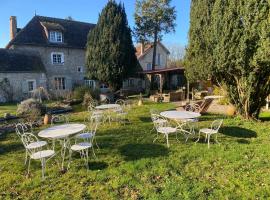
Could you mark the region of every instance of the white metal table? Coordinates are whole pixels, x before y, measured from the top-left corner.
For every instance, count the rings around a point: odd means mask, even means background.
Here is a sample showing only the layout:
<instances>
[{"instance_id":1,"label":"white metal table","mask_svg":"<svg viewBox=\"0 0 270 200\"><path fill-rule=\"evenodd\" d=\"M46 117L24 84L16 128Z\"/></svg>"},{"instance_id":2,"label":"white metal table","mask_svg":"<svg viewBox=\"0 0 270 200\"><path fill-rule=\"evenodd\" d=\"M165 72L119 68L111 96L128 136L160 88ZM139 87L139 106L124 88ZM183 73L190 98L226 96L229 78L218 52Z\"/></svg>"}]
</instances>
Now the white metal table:
<instances>
[{"instance_id":1,"label":"white metal table","mask_svg":"<svg viewBox=\"0 0 270 200\"><path fill-rule=\"evenodd\" d=\"M161 112L160 115L166 118L176 120L181 120L194 119L199 117L202 115L199 113L187 111L163 111L165 112Z\"/></svg>"},{"instance_id":2,"label":"white metal table","mask_svg":"<svg viewBox=\"0 0 270 200\"><path fill-rule=\"evenodd\" d=\"M187 122L194 122L196 121L192 119L195 119L201 116L201 114L199 113L187 111L164 111L166 112L161 112L160 115L164 117L175 121L178 127L177 127L185 136L187 141L189 137L189 135L194 134L195 134L195 130L194 126ZM183 127L187 126L190 129L188 130L187 130Z\"/></svg>"},{"instance_id":3,"label":"white metal table","mask_svg":"<svg viewBox=\"0 0 270 200\"><path fill-rule=\"evenodd\" d=\"M106 110L119 108L121 106L118 104L105 104L101 105L94 107L99 110Z\"/></svg>"},{"instance_id":4,"label":"white metal table","mask_svg":"<svg viewBox=\"0 0 270 200\"><path fill-rule=\"evenodd\" d=\"M64 125L53 126L39 132L38 135L39 137L53 140L53 150L54 148L55 140L59 140L61 145L62 145L61 152L62 163L61 164L61 169L64 170L64 163L66 154L66 150L70 148L70 136L71 136L78 133L82 131L86 128L86 125L82 124L62 124Z\"/></svg>"}]
</instances>

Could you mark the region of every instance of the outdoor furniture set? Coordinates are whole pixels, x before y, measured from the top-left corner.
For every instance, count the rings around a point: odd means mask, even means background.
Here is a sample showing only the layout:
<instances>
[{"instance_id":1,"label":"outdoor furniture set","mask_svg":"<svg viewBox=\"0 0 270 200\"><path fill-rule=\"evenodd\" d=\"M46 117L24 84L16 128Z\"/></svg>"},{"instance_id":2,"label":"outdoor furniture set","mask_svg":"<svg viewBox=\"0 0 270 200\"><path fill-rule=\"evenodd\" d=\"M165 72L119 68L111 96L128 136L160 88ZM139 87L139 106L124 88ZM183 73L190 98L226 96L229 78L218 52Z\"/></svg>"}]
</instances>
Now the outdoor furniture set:
<instances>
[{"instance_id":1,"label":"outdoor furniture set","mask_svg":"<svg viewBox=\"0 0 270 200\"><path fill-rule=\"evenodd\" d=\"M79 152L81 157L85 162L87 169L89 168L88 163L89 155L88 151L91 147L95 158L94 143L99 148L95 137L98 126L102 123L105 123L107 119L111 123L111 115L107 113L115 113L116 119L121 120L127 118L127 113L121 107L126 103L123 101L118 101L119 104L105 104L100 106L91 104L88 109L90 111L85 120L85 124L69 123L69 118L65 115L54 115L51 119L51 125L50 127L39 132L37 136L47 140L40 140L33 134L32 127L23 123L18 123L16 126L16 133L20 138L26 150L25 161L25 165L28 160L28 175L30 168L30 163L31 159L41 161L42 171L42 177L44 180L45 176L46 162L58 154L60 154L61 160L58 164L62 172L63 171L70 167L72 152ZM58 153L55 148L58 141L61 147ZM65 163L67 157L68 159L68 165L65 169ZM64 123L60 125L56 125L56 123ZM72 143L72 139L76 140ZM49 145L50 142L53 145Z\"/></svg>"},{"instance_id":2,"label":"outdoor furniture set","mask_svg":"<svg viewBox=\"0 0 270 200\"><path fill-rule=\"evenodd\" d=\"M155 142L159 135L159 134L163 134L166 139L167 147L170 147L169 140L169 135L175 132L177 141L178 139L178 133L181 133L186 137L186 143L190 136L194 136L196 134L196 130L198 119L201 115L199 112L200 110L199 106L195 104L186 107L186 111L167 111L159 113L156 111L150 110L152 122L157 133L157 137L152 141ZM210 136L215 135L215 139L218 144L217 138L217 134L223 122L222 118L217 120L213 121L210 128L205 128L199 129L198 136L196 143L199 141L201 134L205 134L205 141L207 140L208 144L208 148L210 148Z\"/></svg>"}]
</instances>

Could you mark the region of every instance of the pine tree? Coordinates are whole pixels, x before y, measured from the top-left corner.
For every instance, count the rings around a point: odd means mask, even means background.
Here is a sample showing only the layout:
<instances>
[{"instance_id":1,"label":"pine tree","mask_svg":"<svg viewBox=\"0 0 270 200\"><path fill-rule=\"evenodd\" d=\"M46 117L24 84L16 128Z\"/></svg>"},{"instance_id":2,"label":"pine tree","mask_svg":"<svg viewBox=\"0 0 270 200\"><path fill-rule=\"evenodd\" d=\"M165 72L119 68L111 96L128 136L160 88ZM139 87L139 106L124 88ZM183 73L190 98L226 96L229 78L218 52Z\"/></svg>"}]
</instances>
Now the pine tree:
<instances>
[{"instance_id":1,"label":"pine tree","mask_svg":"<svg viewBox=\"0 0 270 200\"><path fill-rule=\"evenodd\" d=\"M135 34L138 41L142 43L149 42L153 41L153 50L152 67L153 71L155 69L157 41L162 39L162 33L168 33L172 31L174 32L176 24L175 25L176 15L175 7L171 6L171 0L136 0L135 23Z\"/></svg>"},{"instance_id":2,"label":"pine tree","mask_svg":"<svg viewBox=\"0 0 270 200\"><path fill-rule=\"evenodd\" d=\"M131 76L135 76L137 71L140 70L138 66L138 62L135 54L136 50L135 49L132 41L131 30L128 25L127 17L125 11L124 5L118 4L113 0L109 1L99 16L98 22L96 26L93 30L89 32L87 44L86 61L87 71L88 78L101 80L99 81L103 82L108 83L110 87L114 90L121 88L123 80Z\"/></svg>"},{"instance_id":3,"label":"pine tree","mask_svg":"<svg viewBox=\"0 0 270 200\"><path fill-rule=\"evenodd\" d=\"M184 60L185 70L186 75L191 83L195 82L198 80L204 80L208 78L208 77L212 75L213 63L213 56L212 58L213 50L213 46L211 38L211 16L212 10L215 0L193 0L191 3L190 24L189 35L189 43L187 47L185 56Z\"/></svg>"}]
</instances>

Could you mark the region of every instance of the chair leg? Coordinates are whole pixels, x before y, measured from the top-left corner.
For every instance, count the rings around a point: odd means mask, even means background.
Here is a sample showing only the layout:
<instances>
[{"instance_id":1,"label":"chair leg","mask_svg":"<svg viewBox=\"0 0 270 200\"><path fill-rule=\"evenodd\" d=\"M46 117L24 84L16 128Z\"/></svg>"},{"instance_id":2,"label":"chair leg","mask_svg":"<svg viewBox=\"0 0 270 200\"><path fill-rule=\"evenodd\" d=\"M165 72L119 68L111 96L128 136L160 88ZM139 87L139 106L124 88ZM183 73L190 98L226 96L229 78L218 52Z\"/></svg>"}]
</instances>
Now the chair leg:
<instances>
[{"instance_id":1,"label":"chair leg","mask_svg":"<svg viewBox=\"0 0 270 200\"><path fill-rule=\"evenodd\" d=\"M86 166L88 171L89 169L89 155L88 151L90 150L86 149Z\"/></svg>"},{"instance_id":2,"label":"chair leg","mask_svg":"<svg viewBox=\"0 0 270 200\"><path fill-rule=\"evenodd\" d=\"M98 149L100 149L99 144L98 146L97 141L95 137L94 136L95 143Z\"/></svg>"},{"instance_id":3,"label":"chair leg","mask_svg":"<svg viewBox=\"0 0 270 200\"><path fill-rule=\"evenodd\" d=\"M208 150L210 147L210 134L207 134L208 142Z\"/></svg>"},{"instance_id":4,"label":"chair leg","mask_svg":"<svg viewBox=\"0 0 270 200\"><path fill-rule=\"evenodd\" d=\"M96 158L96 156L93 145L92 146L92 150L94 158Z\"/></svg>"},{"instance_id":5,"label":"chair leg","mask_svg":"<svg viewBox=\"0 0 270 200\"><path fill-rule=\"evenodd\" d=\"M69 155L68 168L69 169L70 168L70 164L72 161L72 150L70 148Z\"/></svg>"},{"instance_id":6,"label":"chair leg","mask_svg":"<svg viewBox=\"0 0 270 200\"><path fill-rule=\"evenodd\" d=\"M200 140L200 136L201 132L199 130L199 135L197 140L194 142L196 143Z\"/></svg>"},{"instance_id":7,"label":"chair leg","mask_svg":"<svg viewBox=\"0 0 270 200\"><path fill-rule=\"evenodd\" d=\"M45 173L46 163L44 158L41 159L42 171L42 178L44 181L45 175Z\"/></svg>"},{"instance_id":8,"label":"chair leg","mask_svg":"<svg viewBox=\"0 0 270 200\"><path fill-rule=\"evenodd\" d=\"M28 169L27 173L29 176L30 168L31 158L29 158L28 165Z\"/></svg>"},{"instance_id":9,"label":"chair leg","mask_svg":"<svg viewBox=\"0 0 270 200\"><path fill-rule=\"evenodd\" d=\"M171 146L169 144L168 138L168 134L166 134L167 147Z\"/></svg>"},{"instance_id":10,"label":"chair leg","mask_svg":"<svg viewBox=\"0 0 270 200\"><path fill-rule=\"evenodd\" d=\"M27 164L27 160L28 156L27 151L26 149L25 160L25 166Z\"/></svg>"},{"instance_id":11,"label":"chair leg","mask_svg":"<svg viewBox=\"0 0 270 200\"><path fill-rule=\"evenodd\" d=\"M158 133L157 131L157 136L156 137L153 141L154 144L155 142L158 138Z\"/></svg>"},{"instance_id":12,"label":"chair leg","mask_svg":"<svg viewBox=\"0 0 270 200\"><path fill-rule=\"evenodd\" d=\"M206 142L208 138L208 134L205 134L205 142Z\"/></svg>"}]
</instances>

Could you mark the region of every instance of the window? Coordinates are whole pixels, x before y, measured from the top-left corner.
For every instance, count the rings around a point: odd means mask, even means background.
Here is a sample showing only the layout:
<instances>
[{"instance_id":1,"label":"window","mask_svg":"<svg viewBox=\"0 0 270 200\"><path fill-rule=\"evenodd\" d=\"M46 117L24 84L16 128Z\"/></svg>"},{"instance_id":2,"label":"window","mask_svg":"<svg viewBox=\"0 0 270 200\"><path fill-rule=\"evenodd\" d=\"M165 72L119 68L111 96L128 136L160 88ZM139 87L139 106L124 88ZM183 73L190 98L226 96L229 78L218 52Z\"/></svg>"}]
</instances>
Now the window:
<instances>
[{"instance_id":1,"label":"window","mask_svg":"<svg viewBox=\"0 0 270 200\"><path fill-rule=\"evenodd\" d=\"M28 92L31 92L36 89L36 81L34 80L27 80L27 88Z\"/></svg>"},{"instance_id":2,"label":"window","mask_svg":"<svg viewBox=\"0 0 270 200\"><path fill-rule=\"evenodd\" d=\"M64 77L55 77L54 82L55 80L55 90L65 90L66 88L66 81Z\"/></svg>"},{"instance_id":3,"label":"window","mask_svg":"<svg viewBox=\"0 0 270 200\"><path fill-rule=\"evenodd\" d=\"M56 65L60 65L59 64L61 65L64 64L64 54L62 53L57 53L55 52L51 54L51 58L52 64Z\"/></svg>"},{"instance_id":4,"label":"window","mask_svg":"<svg viewBox=\"0 0 270 200\"><path fill-rule=\"evenodd\" d=\"M78 66L77 68L77 72L82 73L83 71L83 67L82 66Z\"/></svg>"},{"instance_id":5,"label":"window","mask_svg":"<svg viewBox=\"0 0 270 200\"><path fill-rule=\"evenodd\" d=\"M85 85L91 88L95 88L96 86L96 84L94 80L85 80Z\"/></svg>"},{"instance_id":6,"label":"window","mask_svg":"<svg viewBox=\"0 0 270 200\"><path fill-rule=\"evenodd\" d=\"M160 67L161 63L161 54L158 54L157 57L157 65L159 65Z\"/></svg>"},{"instance_id":7,"label":"window","mask_svg":"<svg viewBox=\"0 0 270 200\"><path fill-rule=\"evenodd\" d=\"M50 31L49 38L49 40L50 42L61 43L63 42L63 37L61 32L55 31Z\"/></svg>"},{"instance_id":8,"label":"window","mask_svg":"<svg viewBox=\"0 0 270 200\"><path fill-rule=\"evenodd\" d=\"M147 63L147 70L152 70L152 63Z\"/></svg>"},{"instance_id":9,"label":"window","mask_svg":"<svg viewBox=\"0 0 270 200\"><path fill-rule=\"evenodd\" d=\"M128 79L128 87L134 87L134 79Z\"/></svg>"}]
</instances>

